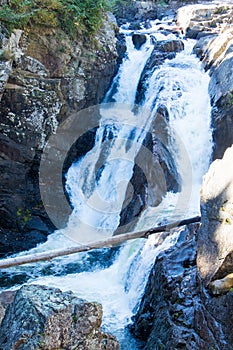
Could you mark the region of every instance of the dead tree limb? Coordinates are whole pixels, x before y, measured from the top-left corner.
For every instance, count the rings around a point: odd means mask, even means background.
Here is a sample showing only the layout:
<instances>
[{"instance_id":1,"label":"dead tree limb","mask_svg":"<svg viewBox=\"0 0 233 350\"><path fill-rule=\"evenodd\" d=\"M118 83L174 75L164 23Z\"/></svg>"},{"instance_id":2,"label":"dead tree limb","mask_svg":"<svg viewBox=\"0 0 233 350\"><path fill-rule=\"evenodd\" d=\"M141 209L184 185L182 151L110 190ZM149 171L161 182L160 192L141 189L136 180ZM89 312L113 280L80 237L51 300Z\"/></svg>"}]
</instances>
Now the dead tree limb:
<instances>
[{"instance_id":1,"label":"dead tree limb","mask_svg":"<svg viewBox=\"0 0 233 350\"><path fill-rule=\"evenodd\" d=\"M198 216L192 218L174 222L173 223L152 228L150 230L135 232L127 233L113 236L104 240L99 241L90 243L86 245L75 246L63 249L49 251L38 253L31 255L19 256L11 258L0 260L0 269L16 266L43 261L50 260L59 257L92 250L101 248L112 247L120 244L128 240L139 238L148 238L149 235L156 233L167 231L174 228L193 223L200 222L200 217Z\"/></svg>"}]
</instances>

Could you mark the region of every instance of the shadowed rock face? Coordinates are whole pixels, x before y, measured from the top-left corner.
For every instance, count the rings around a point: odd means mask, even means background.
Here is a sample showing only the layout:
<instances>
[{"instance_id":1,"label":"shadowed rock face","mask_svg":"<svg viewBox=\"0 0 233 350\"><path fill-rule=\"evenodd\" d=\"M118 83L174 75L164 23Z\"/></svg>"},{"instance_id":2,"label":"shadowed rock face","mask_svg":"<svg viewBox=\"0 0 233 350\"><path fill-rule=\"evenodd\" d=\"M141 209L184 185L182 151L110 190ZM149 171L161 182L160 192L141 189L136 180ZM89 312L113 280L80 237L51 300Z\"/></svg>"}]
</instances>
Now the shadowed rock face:
<instances>
[{"instance_id":1,"label":"shadowed rock face","mask_svg":"<svg viewBox=\"0 0 233 350\"><path fill-rule=\"evenodd\" d=\"M143 340L145 345L143 350L159 349L208 350L210 349L227 350L231 349L233 338L232 332L233 320L231 309L233 306L233 293L231 292L216 298L211 297L204 289L196 265L197 239L198 225L189 225L180 231L177 242L168 250L160 254L157 258L153 267L138 311L134 319L134 323L131 330L135 336Z\"/></svg>"},{"instance_id":2,"label":"shadowed rock face","mask_svg":"<svg viewBox=\"0 0 233 350\"><path fill-rule=\"evenodd\" d=\"M164 195L169 191L178 192L180 189L180 176L177 170L176 164L169 150L170 135L169 134L169 117L168 112L165 106L161 105L156 111L152 125L135 159L135 163L131 180L127 190L126 196L121 214L120 224L117 230L117 233L127 232L132 230L136 223L138 218L143 210L149 206L153 207L157 206L161 202Z\"/></svg>"},{"instance_id":3,"label":"shadowed rock face","mask_svg":"<svg viewBox=\"0 0 233 350\"><path fill-rule=\"evenodd\" d=\"M140 48L147 40L146 35L140 34L133 34L132 39L134 45L136 49L140 49Z\"/></svg>"},{"instance_id":4,"label":"shadowed rock face","mask_svg":"<svg viewBox=\"0 0 233 350\"><path fill-rule=\"evenodd\" d=\"M41 199L39 187L39 168L41 155L45 144L49 136L56 132L58 125L73 113L91 105L98 104L105 94L116 71L117 64L116 40L115 35L117 31L116 23L109 16L95 41L88 40L80 34L77 41L71 41L63 31L46 28L31 28L29 32L17 31L13 32L10 38L4 37L1 43L4 52L9 53L0 59L1 74L0 79L0 184L0 256L6 254L28 249L45 240L47 236L54 228L45 211ZM91 148L87 141L82 147L82 154ZM93 139L91 132L87 139Z\"/></svg>"},{"instance_id":5,"label":"shadowed rock face","mask_svg":"<svg viewBox=\"0 0 233 350\"><path fill-rule=\"evenodd\" d=\"M16 294L14 300L9 306L7 310L0 329L0 349L8 350L17 349L24 350L28 349L35 350L57 350L64 349L69 350L73 349L80 350L116 350L120 349L116 338L100 330L102 319L102 308L100 304L94 302L90 303L78 298L71 292L66 292L62 293L59 289L31 285L22 287Z\"/></svg>"}]
</instances>

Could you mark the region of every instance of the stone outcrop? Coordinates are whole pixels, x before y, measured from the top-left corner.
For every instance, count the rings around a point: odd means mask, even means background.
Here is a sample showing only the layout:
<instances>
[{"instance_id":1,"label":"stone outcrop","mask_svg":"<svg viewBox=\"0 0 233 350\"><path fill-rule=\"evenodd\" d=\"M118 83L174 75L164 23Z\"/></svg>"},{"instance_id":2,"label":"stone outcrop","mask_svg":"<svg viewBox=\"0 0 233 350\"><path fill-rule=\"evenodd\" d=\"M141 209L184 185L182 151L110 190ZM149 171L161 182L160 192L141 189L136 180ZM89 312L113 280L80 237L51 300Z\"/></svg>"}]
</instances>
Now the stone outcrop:
<instances>
[{"instance_id":1,"label":"stone outcrop","mask_svg":"<svg viewBox=\"0 0 233 350\"><path fill-rule=\"evenodd\" d=\"M145 97L145 93L148 87L148 79L151 77L155 70L159 68L163 64L166 59L173 59L176 55L176 53L182 51L184 48L184 43L180 40L164 40L160 41L154 41L154 48L142 72L138 85L135 103L140 105L144 101Z\"/></svg>"},{"instance_id":2,"label":"stone outcrop","mask_svg":"<svg viewBox=\"0 0 233 350\"><path fill-rule=\"evenodd\" d=\"M179 8L177 15L177 25L183 29L183 31L188 38L198 39L201 37L216 33L217 34L223 29L227 27L232 20L232 5L228 3L220 2L222 3L200 4L189 5Z\"/></svg>"},{"instance_id":3,"label":"stone outcrop","mask_svg":"<svg viewBox=\"0 0 233 350\"><path fill-rule=\"evenodd\" d=\"M206 69L210 69L210 80L209 91L213 108L212 109L212 116L213 138L214 142L213 159L221 158L223 155L226 148L231 146L233 142L233 136L232 132L233 124L233 101L232 97L233 89L232 81L233 81L232 73L233 55L232 57L233 39L233 23L229 24L218 34L201 38L194 47L194 51L201 59ZM229 21L233 19L229 13L229 15Z\"/></svg>"},{"instance_id":4,"label":"stone outcrop","mask_svg":"<svg viewBox=\"0 0 233 350\"><path fill-rule=\"evenodd\" d=\"M120 2L117 5L114 13L117 19L118 24L120 25L131 22L132 28L133 29L140 29L141 25L142 24L139 23L144 22L148 19L156 19L157 17L157 7L153 1L139 1L131 0L133 1Z\"/></svg>"},{"instance_id":5,"label":"stone outcrop","mask_svg":"<svg viewBox=\"0 0 233 350\"><path fill-rule=\"evenodd\" d=\"M39 242L45 241L47 235L54 228L45 211L40 196L38 175L40 159L43 148L49 136L55 132L60 123L72 113L88 106L98 104L105 94L116 71L117 65L116 39L117 27L113 18L109 16L105 21L102 28L95 38L89 40L80 33L76 41L70 39L65 33L58 29L32 27L29 31L14 31L9 39L2 31L0 66L0 94L1 98L0 121L0 170L1 174L0 189L1 202L0 211L0 254L11 253L32 247Z\"/></svg>"},{"instance_id":6,"label":"stone outcrop","mask_svg":"<svg viewBox=\"0 0 233 350\"><path fill-rule=\"evenodd\" d=\"M210 350L208 349L227 350L231 349L233 339L232 332L233 319L231 310L233 305L233 292L229 292L216 298L209 295L203 287L196 264L196 260L198 233L198 225L190 225L181 230L178 236L177 242L167 251L162 252L157 258L150 274L144 295L133 323L131 327L131 332L137 337L144 340L144 345L143 350L159 349Z\"/></svg>"},{"instance_id":7,"label":"stone outcrop","mask_svg":"<svg viewBox=\"0 0 233 350\"><path fill-rule=\"evenodd\" d=\"M17 349L22 350L26 349L37 350L69 350L73 349L78 350L116 350L120 349L117 341L115 337L109 334L102 332L100 328L102 320L102 310L101 305L95 302L88 302L78 298L71 292L62 292L58 289L32 285L22 287L17 292L13 301L8 307L0 329L0 349L5 350L10 350Z\"/></svg>"},{"instance_id":8,"label":"stone outcrop","mask_svg":"<svg viewBox=\"0 0 233 350\"><path fill-rule=\"evenodd\" d=\"M152 125L135 159L135 164L133 170L133 175L130 181L121 213L120 225L117 230L117 233L131 231L134 227L142 211L149 206L154 207L158 206L168 191L178 192L180 189L180 177L173 157L169 151L170 136L169 131L169 115L165 106L161 105L158 108L154 116Z\"/></svg>"},{"instance_id":9,"label":"stone outcrop","mask_svg":"<svg viewBox=\"0 0 233 350\"><path fill-rule=\"evenodd\" d=\"M160 253L156 260L151 272L146 288L145 293L140 305L139 310L135 317L131 332L145 341L145 345L144 350L159 349L183 349L196 350L201 349L206 350L207 348L203 347L203 343L194 330L195 320L194 302L197 298L195 258L196 254L196 233L199 225L191 225L180 230L176 243L168 250Z\"/></svg>"},{"instance_id":10,"label":"stone outcrop","mask_svg":"<svg viewBox=\"0 0 233 350\"><path fill-rule=\"evenodd\" d=\"M233 271L233 184L233 170L232 166L233 154L233 145L231 148L227 149L222 160L217 160L212 163L208 172L204 177L201 193L201 203L202 223L200 233L198 237L198 247L197 264L201 274L202 279L207 286L211 280L222 278Z\"/></svg>"},{"instance_id":11,"label":"stone outcrop","mask_svg":"<svg viewBox=\"0 0 233 350\"><path fill-rule=\"evenodd\" d=\"M233 60L232 56L233 38L233 6L229 3L220 3L222 4L200 5L192 5L184 7L178 11L178 23L183 29L187 37L191 37L200 38L194 48L194 51L202 61L206 70L209 69L210 79L209 91L212 105L212 121L214 146L213 155L213 159L222 158L225 150L233 144L233 135L231 131L233 128L233 110L232 95L233 89L232 80L232 68Z\"/></svg>"}]
</instances>

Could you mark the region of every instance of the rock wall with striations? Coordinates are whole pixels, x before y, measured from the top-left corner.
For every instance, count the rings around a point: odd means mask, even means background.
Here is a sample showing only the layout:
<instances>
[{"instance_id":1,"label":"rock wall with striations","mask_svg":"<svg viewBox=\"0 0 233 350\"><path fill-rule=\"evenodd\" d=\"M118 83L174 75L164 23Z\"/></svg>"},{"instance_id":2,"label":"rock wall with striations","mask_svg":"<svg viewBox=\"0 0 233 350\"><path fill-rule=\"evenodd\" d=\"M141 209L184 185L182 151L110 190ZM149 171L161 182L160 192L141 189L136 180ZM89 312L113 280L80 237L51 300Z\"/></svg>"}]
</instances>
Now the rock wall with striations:
<instances>
[{"instance_id":1,"label":"rock wall with striations","mask_svg":"<svg viewBox=\"0 0 233 350\"><path fill-rule=\"evenodd\" d=\"M62 30L45 27L33 27L27 31L15 30L8 38L5 31L1 27L0 46L0 191L0 254L13 253L20 250L27 249L46 239L47 234L54 228L46 214L40 197L38 177L40 158L49 135L56 132L58 125L72 113L76 112L83 108L99 103L106 92L117 69L117 61L116 42L117 26L110 14L104 21L103 27L97 35L92 39L79 33L76 41L69 38ZM90 133L86 147L90 149L93 143L93 133Z\"/></svg>"}]
</instances>

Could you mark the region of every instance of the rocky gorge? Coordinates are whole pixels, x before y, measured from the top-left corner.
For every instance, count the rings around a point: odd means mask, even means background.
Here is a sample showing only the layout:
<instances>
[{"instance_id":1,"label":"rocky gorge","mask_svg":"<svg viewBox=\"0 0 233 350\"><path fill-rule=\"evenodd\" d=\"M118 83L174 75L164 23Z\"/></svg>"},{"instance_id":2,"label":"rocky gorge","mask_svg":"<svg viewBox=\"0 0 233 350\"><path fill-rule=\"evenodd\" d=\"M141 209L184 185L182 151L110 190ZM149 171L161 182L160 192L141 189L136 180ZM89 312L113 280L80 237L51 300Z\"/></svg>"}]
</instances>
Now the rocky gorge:
<instances>
[{"instance_id":1,"label":"rocky gorge","mask_svg":"<svg viewBox=\"0 0 233 350\"><path fill-rule=\"evenodd\" d=\"M144 349L220 349L228 350L232 348L232 308L233 294L231 290L232 258L233 183L232 164L233 155L232 116L233 111L232 96L233 91L232 82L232 6L228 4L198 4L181 7L177 12L177 31L182 31L186 37L197 40L194 51L210 74L209 92L211 100L214 148L212 157L214 161L204 179L201 194L201 225L193 224L180 230L177 242L173 247L158 256L151 271L143 298L130 331L144 342ZM124 43L115 40L118 33L116 22L110 16L98 38L99 46L94 43L70 43L61 33L47 32L43 33L14 31L9 39L2 32L1 91L1 183L1 255L29 248L44 240L54 228L43 209L39 193L38 180L38 170L41 152L48 136L55 131L59 123L65 119L66 115L100 102L108 88L117 69L117 65L124 54ZM86 304L71 295L63 295L58 291L42 289L38 300L32 298L35 305L31 305L30 293L38 293L31 287L23 287L17 294L7 310L0 332L5 335L11 324L15 339L1 337L1 345L4 350L11 349L14 341L20 350L29 345L36 349L52 349L55 345L50 345L48 336L55 331L62 338L57 340L55 348L100 349L118 349L119 345L114 337L102 333L99 328L101 321L101 306ZM153 198L154 205L158 204L167 188L179 191L179 177L175 166L167 157L168 153L165 148L161 154L160 142L166 146L166 122L169 117L166 107L162 106L156 113L161 118L159 135L152 131L153 138L146 141L148 146L157 157L165 170L167 182L164 189L157 189L158 198ZM183 49L180 39L174 42L155 44L154 50L140 79L136 102L142 101L148 73ZM136 183L139 193L135 192L134 206L121 213L122 224L127 223L132 216L138 216L145 206L150 205L141 175L136 168L132 182ZM21 334L16 334L17 327L12 320L21 321L22 314L17 313L18 305L30 304L28 313L34 317L34 311L41 308L44 315L35 339L27 324ZM94 144L94 131L75 149L70 161L87 152ZM54 311L54 306L47 305L47 299L54 293L59 310ZM158 16L157 11L151 11L154 7L150 3L150 9L145 16L152 19ZM78 327L83 330L84 340L73 337ZM117 18L121 25L128 16L126 11ZM130 21L141 20L144 15L134 13ZM69 320L69 330L65 330L61 322L64 318ZM174 1L162 14L174 12ZM82 308L85 308L85 320L81 319ZM46 305L41 305L41 297Z\"/></svg>"}]
</instances>

